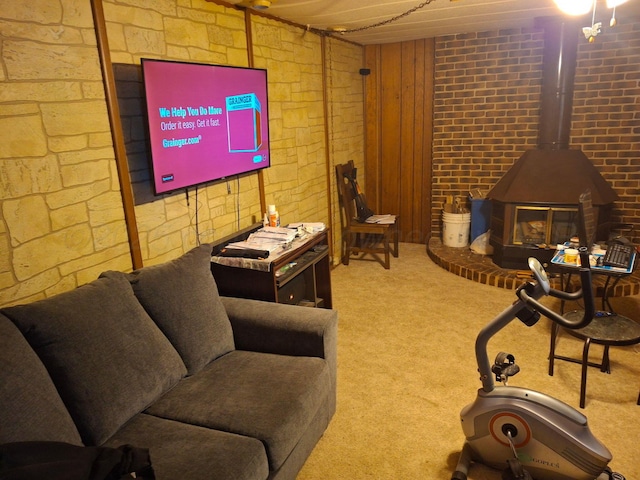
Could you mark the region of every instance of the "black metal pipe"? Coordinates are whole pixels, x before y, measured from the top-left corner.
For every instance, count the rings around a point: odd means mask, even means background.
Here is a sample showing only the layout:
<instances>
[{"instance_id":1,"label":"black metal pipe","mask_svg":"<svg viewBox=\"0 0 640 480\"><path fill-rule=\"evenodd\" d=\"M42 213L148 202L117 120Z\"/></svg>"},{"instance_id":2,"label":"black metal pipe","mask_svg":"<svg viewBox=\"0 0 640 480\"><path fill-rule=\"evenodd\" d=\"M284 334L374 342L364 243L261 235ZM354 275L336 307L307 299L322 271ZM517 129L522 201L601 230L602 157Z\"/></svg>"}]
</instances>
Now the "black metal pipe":
<instances>
[{"instance_id":1,"label":"black metal pipe","mask_svg":"<svg viewBox=\"0 0 640 480\"><path fill-rule=\"evenodd\" d=\"M577 54L580 29L575 22L557 21L549 21L544 25L545 35L543 57L541 110L540 114L538 148L556 150L569 148Z\"/></svg>"}]
</instances>

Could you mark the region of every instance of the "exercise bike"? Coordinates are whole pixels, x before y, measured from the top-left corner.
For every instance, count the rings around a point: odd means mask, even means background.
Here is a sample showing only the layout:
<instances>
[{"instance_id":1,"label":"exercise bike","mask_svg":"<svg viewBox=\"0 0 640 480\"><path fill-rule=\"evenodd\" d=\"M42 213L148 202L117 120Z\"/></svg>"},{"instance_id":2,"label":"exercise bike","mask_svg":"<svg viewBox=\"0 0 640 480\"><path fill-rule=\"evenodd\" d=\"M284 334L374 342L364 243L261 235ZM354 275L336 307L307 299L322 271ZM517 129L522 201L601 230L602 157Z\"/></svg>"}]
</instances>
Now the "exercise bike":
<instances>
[{"instance_id":1,"label":"exercise bike","mask_svg":"<svg viewBox=\"0 0 640 480\"><path fill-rule=\"evenodd\" d=\"M491 366L486 348L490 339L513 320L517 318L528 326L534 326L542 314L563 327L575 329L585 326L591 321L595 312L588 253L586 248L580 248L581 263L580 276L582 288L578 292L569 293L551 288L546 272L537 259L531 257L528 262L536 281L529 281L517 289L518 300L500 314L481 330L476 339L475 350L482 385L474 402L464 408L460 414L462 426L466 439L455 471L450 480L466 480L472 461L503 471L502 480L624 480L624 476L612 472L607 466L613 457L608 449L591 433L585 416L570 406L545 394L524 388L507 386L507 379L520 371L513 355L501 352ZM537 301L546 295L566 300L584 299L584 317L576 321L570 321ZM494 386L494 379L504 383L504 386Z\"/></svg>"}]
</instances>

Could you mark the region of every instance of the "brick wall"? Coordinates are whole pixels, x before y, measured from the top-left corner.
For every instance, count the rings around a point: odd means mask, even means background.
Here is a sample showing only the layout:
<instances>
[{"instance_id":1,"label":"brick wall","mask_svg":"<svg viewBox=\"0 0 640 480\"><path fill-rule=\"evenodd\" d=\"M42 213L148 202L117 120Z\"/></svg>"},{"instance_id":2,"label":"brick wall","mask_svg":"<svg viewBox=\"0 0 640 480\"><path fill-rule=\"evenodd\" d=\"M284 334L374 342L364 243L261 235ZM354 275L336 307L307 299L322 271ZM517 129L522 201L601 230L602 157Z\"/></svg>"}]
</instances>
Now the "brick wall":
<instances>
[{"instance_id":1,"label":"brick wall","mask_svg":"<svg viewBox=\"0 0 640 480\"><path fill-rule=\"evenodd\" d=\"M487 193L521 154L537 145L544 36L542 29L518 29L440 37L436 41L434 116L432 229L434 236L441 232L441 207L447 195L467 197L469 190L478 188ZM637 19L629 18L614 28L605 28L592 45L581 37L577 65L571 135L571 148L581 148L592 161L621 197L614 210L614 221L640 223L640 126L640 32Z\"/></svg>"},{"instance_id":2,"label":"brick wall","mask_svg":"<svg viewBox=\"0 0 640 480\"><path fill-rule=\"evenodd\" d=\"M580 147L598 168L604 177L612 184L620 199L615 206L615 221L632 223L636 224L634 237L636 243L640 243L640 30L639 25L640 19L620 21L616 27L611 29L605 28L593 44L582 41L579 46L574 97L574 106L571 136L573 144Z\"/></svg>"}]
</instances>

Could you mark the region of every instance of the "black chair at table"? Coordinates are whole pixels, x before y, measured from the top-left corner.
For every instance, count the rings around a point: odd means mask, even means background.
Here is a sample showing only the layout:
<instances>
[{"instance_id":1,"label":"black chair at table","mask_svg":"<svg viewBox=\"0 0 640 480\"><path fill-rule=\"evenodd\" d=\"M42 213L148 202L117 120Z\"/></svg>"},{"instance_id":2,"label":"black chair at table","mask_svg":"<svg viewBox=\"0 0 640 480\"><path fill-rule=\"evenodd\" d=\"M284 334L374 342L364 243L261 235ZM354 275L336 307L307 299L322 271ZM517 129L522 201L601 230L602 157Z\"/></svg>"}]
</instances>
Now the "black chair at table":
<instances>
[{"instance_id":1,"label":"black chair at table","mask_svg":"<svg viewBox=\"0 0 640 480\"><path fill-rule=\"evenodd\" d=\"M610 346L628 346L640 343L640 324L627 317L618 314L612 311L599 311L588 326L575 330L563 329L555 324L552 327L550 344L549 365L549 375L553 377L554 369L554 361L557 359L581 364L580 408L584 408L586 401L586 387L588 367L596 367L606 373L611 373L609 354ZM588 190L579 197L579 229L580 244L589 248L593 245L595 234L595 222L591 198L591 194ZM557 337L560 330L566 331L572 335L584 341L582 359L577 359L556 354ZM604 349L601 363L589 362L589 350L592 343L603 345ZM581 317L584 313L576 310L563 315L568 318L577 316ZM609 302L603 298L603 307ZM608 291L605 287L605 297ZM637 403L640 405L640 395ZM607 274L601 271L597 273Z\"/></svg>"}]
</instances>

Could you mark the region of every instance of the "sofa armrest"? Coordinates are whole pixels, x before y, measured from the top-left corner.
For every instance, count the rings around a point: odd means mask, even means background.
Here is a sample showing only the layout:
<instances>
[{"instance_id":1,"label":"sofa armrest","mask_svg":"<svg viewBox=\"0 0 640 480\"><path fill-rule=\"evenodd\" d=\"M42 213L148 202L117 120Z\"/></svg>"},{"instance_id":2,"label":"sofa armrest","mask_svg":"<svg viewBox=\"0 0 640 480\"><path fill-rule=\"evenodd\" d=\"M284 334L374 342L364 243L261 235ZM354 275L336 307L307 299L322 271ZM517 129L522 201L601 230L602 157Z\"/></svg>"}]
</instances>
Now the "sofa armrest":
<instances>
[{"instance_id":1,"label":"sofa armrest","mask_svg":"<svg viewBox=\"0 0 640 480\"><path fill-rule=\"evenodd\" d=\"M337 366L337 312L329 309L305 307L254 300L220 296L232 326L236 349L296 356L313 356L326 359L331 369L334 380Z\"/></svg>"}]
</instances>

